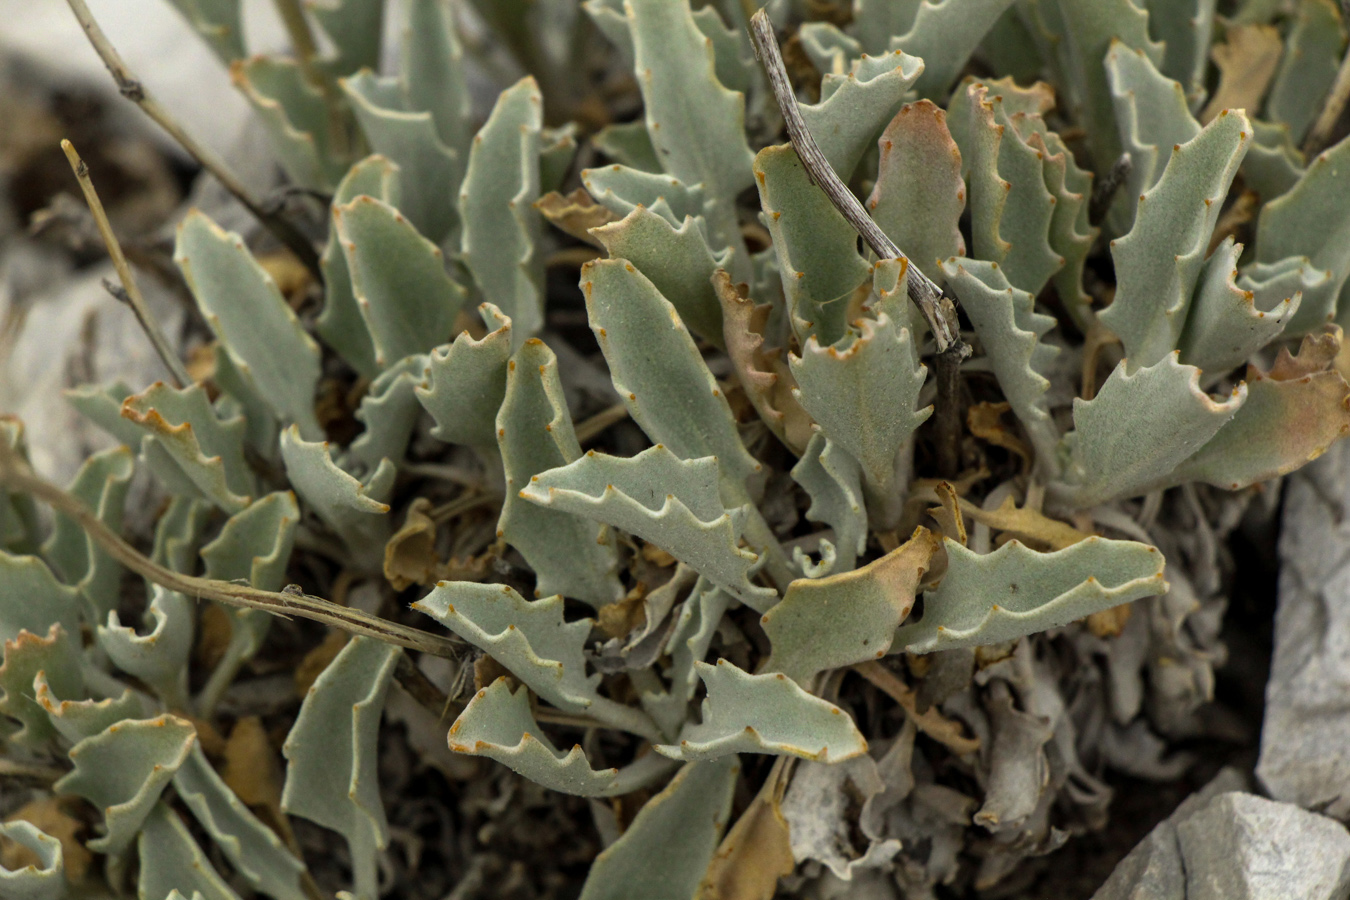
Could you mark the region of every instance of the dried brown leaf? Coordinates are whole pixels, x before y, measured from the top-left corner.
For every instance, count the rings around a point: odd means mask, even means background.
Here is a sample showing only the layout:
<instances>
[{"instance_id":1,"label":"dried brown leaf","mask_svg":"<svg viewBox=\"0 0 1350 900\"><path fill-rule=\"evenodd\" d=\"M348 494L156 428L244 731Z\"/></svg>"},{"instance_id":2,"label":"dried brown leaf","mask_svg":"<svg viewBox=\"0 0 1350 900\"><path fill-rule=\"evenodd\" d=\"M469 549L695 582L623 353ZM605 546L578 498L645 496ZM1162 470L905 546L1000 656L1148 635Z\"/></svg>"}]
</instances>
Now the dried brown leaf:
<instances>
[{"instance_id":1,"label":"dried brown leaf","mask_svg":"<svg viewBox=\"0 0 1350 900\"><path fill-rule=\"evenodd\" d=\"M776 765L758 794L719 845L694 900L771 900L776 891L779 877L791 874L796 866L791 849L789 828L780 808L785 778L780 777L784 767L781 762Z\"/></svg>"},{"instance_id":2,"label":"dried brown leaf","mask_svg":"<svg viewBox=\"0 0 1350 900\"><path fill-rule=\"evenodd\" d=\"M1000 420L1002 415L1011 409L1011 404L1004 402L996 403L982 402L971 405L967 411L967 425L971 433L977 438L995 446L1001 447L1021 458L1024 472L1031 467L1031 451L1027 444L1013 432L1006 428Z\"/></svg>"},{"instance_id":3,"label":"dried brown leaf","mask_svg":"<svg viewBox=\"0 0 1350 900\"><path fill-rule=\"evenodd\" d=\"M589 233L591 228L602 226L620 218L607 208L599 204L581 187L564 196L556 191L547 193L534 204L543 217L566 234L597 247L602 247L601 243Z\"/></svg>"},{"instance_id":4,"label":"dried brown leaf","mask_svg":"<svg viewBox=\"0 0 1350 900\"><path fill-rule=\"evenodd\" d=\"M1283 43L1277 27L1266 25L1249 24L1232 26L1227 29L1225 42L1212 47L1210 54L1220 73L1218 87L1200 115L1200 123L1208 123L1224 109L1258 110L1274 75L1283 51Z\"/></svg>"},{"instance_id":5,"label":"dried brown leaf","mask_svg":"<svg viewBox=\"0 0 1350 900\"><path fill-rule=\"evenodd\" d=\"M935 707L920 714L917 709L917 694L893 672L878 662L871 661L853 665L853 669L899 704L907 716L921 732L945 745L958 756L974 752L980 748L980 741L976 738L966 737L961 723L945 718Z\"/></svg>"},{"instance_id":6,"label":"dried brown leaf","mask_svg":"<svg viewBox=\"0 0 1350 900\"><path fill-rule=\"evenodd\" d=\"M277 750L272 744L259 718L254 715L237 720L225 744L220 776L229 788L295 852L299 850L288 819L280 806L283 781Z\"/></svg>"}]
</instances>

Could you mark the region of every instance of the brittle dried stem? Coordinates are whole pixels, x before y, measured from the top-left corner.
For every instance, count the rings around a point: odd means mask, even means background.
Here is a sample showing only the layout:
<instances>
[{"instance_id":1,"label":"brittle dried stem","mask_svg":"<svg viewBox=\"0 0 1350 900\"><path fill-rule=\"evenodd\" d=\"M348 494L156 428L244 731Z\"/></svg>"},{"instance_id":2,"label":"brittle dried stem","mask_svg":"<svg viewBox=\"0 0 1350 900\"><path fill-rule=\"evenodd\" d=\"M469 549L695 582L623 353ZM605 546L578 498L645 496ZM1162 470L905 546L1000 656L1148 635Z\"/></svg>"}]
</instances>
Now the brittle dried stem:
<instances>
[{"instance_id":1,"label":"brittle dried stem","mask_svg":"<svg viewBox=\"0 0 1350 900\"><path fill-rule=\"evenodd\" d=\"M934 419L939 470L943 476L955 477L961 469L960 444L963 418L960 393L959 365L972 353L970 347L961 339L955 298L941 289L914 264L865 211L861 204L836 173L815 142L801 114L768 16L762 8L750 20L750 33L757 54L763 65L794 148L811 178L881 260L903 260L907 267L907 294L928 323L936 344L936 380L938 392Z\"/></svg>"},{"instance_id":2,"label":"brittle dried stem","mask_svg":"<svg viewBox=\"0 0 1350 900\"><path fill-rule=\"evenodd\" d=\"M274 0L275 6L293 45L301 68L307 80L322 93L326 110L330 144L339 154L347 152L347 133L340 110L341 105L333 78L318 65L319 50L305 13L299 0Z\"/></svg>"},{"instance_id":3,"label":"brittle dried stem","mask_svg":"<svg viewBox=\"0 0 1350 900\"><path fill-rule=\"evenodd\" d=\"M66 0L92 45L110 72L121 94L136 104L206 170L210 172L243 206L305 265L317 280L323 279L314 245L290 223L275 212L268 211L221 158L189 133L146 89L130 70L106 36L83 0Z\"/></svg>"},{"instance_id":4,"label":"brittle dried stem","mask_svg":"<svg viewBox=\"0 0 1350 900\"><path fill-rule=\"evenodd\" d=\"M1350 48L1343 59L1320 112L1306 136L1302 149L1307 159L1311 160L1329 145L1334 131L1341 118L1347 103L1350 99Z\"/></svg>"},{"instance_id":5,"label":"brittle dried stem","mask_svg":"<svg viewBox=\"0 0 1350 900\"><path fill-rule=\"evenodd\" d=\"M87 166L69 140L62 140L61 146L80 185L96 225L122 285L124 298L180 390L194 382L156 320L151 315L125 257L91 179Z\"/></svg>"},{"instance_id":6,"label":"brittle dried stem","mask_svg":"<svg viewBox=\"0 0 1350 900\"><path fill-rule=\"evenodd\" d=\"M278 616L296 616L317 621L353 634L370 637L405 648L453 659L461 658L463 644L459 641L400 624L311 595L298 592L272 592L230 582L182 574L157 564L136 550L103 522L81 501L37 474L17 452L0 441L0 483L14 491L29 494L75 521L105 552L128 569L155 584L190 597L211 600L231 606L262 610Z\"/></svg>"}]
</instances>

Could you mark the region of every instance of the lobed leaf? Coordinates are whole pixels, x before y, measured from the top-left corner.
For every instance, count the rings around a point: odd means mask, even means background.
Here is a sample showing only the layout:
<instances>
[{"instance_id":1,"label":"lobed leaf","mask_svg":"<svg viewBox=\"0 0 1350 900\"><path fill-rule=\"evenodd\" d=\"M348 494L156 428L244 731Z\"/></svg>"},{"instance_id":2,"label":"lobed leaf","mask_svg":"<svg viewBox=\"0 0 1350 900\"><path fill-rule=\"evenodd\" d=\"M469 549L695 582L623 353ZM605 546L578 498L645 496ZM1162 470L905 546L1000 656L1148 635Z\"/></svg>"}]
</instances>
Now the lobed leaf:
<instances>
[{"instance_id":1,"label":"lobed leaf","mask_svg":"<svg viewBox=\"0 0 1350 900\"><path fill-rule=\"evenodd\" d=\"M252 106L269 138L278 161L291 180L300 187L316 191L329 191L339 182L349 163L332 144L332 109L319 89L308 80L297 60L273 56L254 56L231 64L231 79Z\"/></svg>"},{"instance_id":2,"label":"lobed leaf","mask_svg":"<svg viewBox=\"0 0 1350 900\"><path fill-rule=\"evenodd\" d=\"M55 622L41 635L24 630L3 643L3 662L0 666L0 714L18 722L23 727L6 738L18 744L38 748L45 744L58 733L37 696L33 682L41 676L44 685L50 682L65 696L83 695L84 685L80 667L80 648L72 642L60 624Z\"/></svg>"},{"instance_id":3,"label":"lobed leaf","mask_svg":"<svg viewBox=\"0 0 1350 900\"><path fill-rule=\"evenodd\" d=\"M868 526L859 464L851 455L837 447L818 430L812 437L800 459L790 472L792 479L804 489L812 501L805 514L808 520L827 524L833 532L833 540L822 539L822 549L827 542L836 555L831 571L846 572L853 568L858 557L864 553L868 536Z\"/></svg>"},{"instance_id":4,"label":"lobed leaf","mask_svg":"<svg viewBox=\"0 0 1350 900\"><path fill-rule=\"evenodd\" d=\"M45 833L29 822L20 819L0 824L0 835L12 846L22 847L36 860L36 864L29 863L21 868L12 869L0 862L0 893L12 900L62 900L69 895L69 886L66 879L62 846L58 839Z\"/></svg>"},{"instance_id":5,"label":"lobed leaf","mask_svg":"<svg viewBox=\"0 0 1350 900\"><path fill-rule=\"evenodd\" d=\"M595 201L619 218L626 217L639 207L644 207L666 219L671 226L678 228L686 218L701 215L704 203L702 184L688 186L673 176L640 170L616 164L581 171L582 183Z\"/></svg>"},{"instance_id":6,"label":"lobed leaf","mask_svg":"<svg viewBox=\"0 0 1350 900\"><path fill-rule=\"evenodd\" d=\"M1309 0L1295 7L1294 20L1285 40L1285 49L1267 99L1265 113L1268 118L1288 126L1293 141L1301 141L1319 113L1336 77L1346 44L1346 31L1339 8L1333 0Z\"/></svg>"},{"instance_id":7,"label":"lobed leaf","mask_svg":"<svg viewBox=\"0 0 1350 900\"><path fill-rule=\"evenodd\" d=\"M140 866L137 888L139 898L171 897L187 895L205 900L239 900L238 896L216 871L179 816L164 803L156 803L149 812L137 841Z\"/></svg>"},{"instance_id":8,"label":"lobed leaf","mask_svg":"<svg viewBox=\"0 0 1350 900\"><path fill-rule=\"evenodd\" d=\"M1217 0L1149 0L1145 3L1149 16L1149 31L1163 46L1163 53L1159 68L1169 78L1184 85L1186 100L1192 108L1197 108L1205 96L1205 75L1214 27Z\"/></svg>"},{"instance_id":9,"label":"lobed leaf","mask_svg":"<svg viewBox=\"0 0 1350 900\"><path fill-rule=\"evenodd\" d=\"M79 524L64 514L57 513L51 535L42 547L43 556L66 583L76 585L97 620L101 620L120 600L122 567L89 537ZM81 466L66 492L79 500L115 533L121 532L124 507L134 469L131 453L124 446L93 454Z\"/></svg>"},{"instance_id":10,"label":"lobed leaf","mask_svg":"<svg viewBox=\"0 0 1350 900\"><path fill-rule=\"evenodd\" d=\"M1297 293L1269 306L1257 307L1255 291L1240 287L1237 282L1237 262L1243 248L1230 235L1210 256L1201 272L1183 334L1179 342L1182 361L1216 377L1242 364L1259 350L1278 338L1297 313L1302 298Z\"/></svg>"},{"instance_id":11,"label":"lobed leaf","mask_svg":"<svg viewBox=\"0 0 1350 900\"><path fill-rule=\"evenodd\" d=\"M1298 297L1297 310L1292 309L1283 334L1291 336L1309 333L1331 321L1336 313L1339 287L1334 280L1334 272L1317 268L1307 256L1294 256L1271 263L1255 262L1245 268L1237 282L1238 288L1253 292L1253 302L1258 310L1270 310L1278 307L1280 303Z\"/></svg>"},{"instance_id":12,"label":"lobed leaf","mask_svg":"<svg viewBox=\"0 0 1350 900\"><path fill-rule=\"evenodd\" d=\"M492 331L477 341L466 331L461 333L450 346L435 349L429 356L426 381L415 389L416 398L431 415L436 424L431 430L432 435L442 441L467 445L491 455L496 439L495 420L505 395L508 360L512 352L512 320L490 303L480 305L479 311Z\"/></svg>"},{"instance_id":13,"label":"lobed leaf","mask_svg":"<svg viewBox=\"0 0 1350 900\"><path fill-rule=\"evenodd\" d=\"M246 55L241 14L241 0L170 0L222 61L228 64L232 61Z\"/></svg>"},{"instance_id":14,"label":"lobed leaf","mask_svg":"<svg viewBox=\"0 0 1350 900\"><path fill-rule=\"evenodd\" d=\"M138 634L136 630L122 625L117 609L108 612L106 624L98 624L96 630L97 644L117 667L150 686L168 709L187 710L187 664L194 638L194 608L192 602L182 595L156 585L144 618L146 622L153 620L154 625L145 635Z\"/></svg>"},{"instance_id":15,"label":"lobed leaf","mask_svg":"<svg viewBox=\"0 0 1350 900\"><path fill-rule=\"evenodd\" d=\"M876 56L864 55L854 60L846 73L826 73L821 82L819 103L801 106L801 115L827 161L844 182L849 181L866 151L901 108L912 87L925 71L925 61L897 50Z\"/></svg>"},{"instance_id":16,"label":"lobed leaf","mask_svg":"<svg viewBox=\"0 0 1350 900\"><path fill-rule=\"evenodd\" d=\"M921 98L938 99L944 97L985 35L1012 4L1013 0L925 0L915 8L912 25L907 32L891 37L889 44L891 50L902 49L922 59L927 65L913 88Z\"/></svg>"},{"instance_id":17,"label":"lobed leaf","mask_svg":"<svg viewBox=\"0 0 1350 900\"><path fill-rule=\"evenodd\" d=\"M59 623L67 635L79 634L79 595L76 588L62 584L56 578L49 567L38 557L0 552L0 596L25 598L23 603L7 603L0 606L0 642L13 641L23 629L34 635L46 635L52 624Z\"/></svg>"},{"instance_id":18,"label":"lobed leaf","mask_svg":"<svg viewBox=\"0 0 1350 900\"><path fill-rule=\"evenodd\" d=\"M416 354L406 357L381 373L370 385L355 414L355 418L365 426L365 430L348 447L348 459L360 463L367 471L376 470L385 458L396 465L402 463L422 411L415 390L424 383L428 370L428 356Z\"/></svg>"},{"instance_id":19,"label":"lobed leaf","mask_svg":"<svg viewBox=\"0 0 1350 900\"><path fill-rule=\"evenodd\" d=\"M45 669L34 677L30 685L35 702L41 706L55 730L70 743L76 744L124 720L138 719L146 714L145 705L133 690L125 687L119 697L97 700L60 699L53 694ZM73 697L83 693L83 689L70 691Z\"/></svg>"},{"instance_id":20,"label":"lobed leaf","mask_svg":"<svg viewBox=\"0 0 1350 900\"><path fill-rule=\"evenodd\" d=\"M379 69L385 5L384 0L312 0L307 8L332 43L332 53L318 60L322 67L333 75L342 76L366 67L373 70Z\"/></svg>"},{"instance_id":21,"label":"lobed leaf","mask_svg":"<svg viewBox=\"0 0 1350 900\"><path fill-rule=\"evenodd\" d=\"M331 459L327 442L309 442L302 439L294 425L282 433L281 453L292 487L321 520L341 538L351 552L357 566L378 572L389 523L385 517L390 507L383 501L393 488L394 467L385 461L363 482L339 468Z\"/></svg>"}]
</instances>

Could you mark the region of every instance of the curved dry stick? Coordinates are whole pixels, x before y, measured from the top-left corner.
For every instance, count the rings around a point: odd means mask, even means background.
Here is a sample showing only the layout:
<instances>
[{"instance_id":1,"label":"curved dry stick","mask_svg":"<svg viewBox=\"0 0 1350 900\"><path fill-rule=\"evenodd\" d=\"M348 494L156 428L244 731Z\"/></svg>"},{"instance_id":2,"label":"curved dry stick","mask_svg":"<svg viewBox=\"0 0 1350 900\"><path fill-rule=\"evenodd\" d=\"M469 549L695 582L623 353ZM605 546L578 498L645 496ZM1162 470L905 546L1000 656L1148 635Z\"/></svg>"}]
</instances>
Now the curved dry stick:
<instances>
[{"instance_id":1,"label":"curved dry stick","mask_svg":"<svg viewBox=\"0 0 1350 900\"><path fill-rule=\"evenodd\" d=\"M221 158L194 138L147 90L142 82L132 73L102 30L83 0L66 0L92 45L110 72L121 94L136 104L206 170L210 172L256 219L299 259L321 284L322 276L317 253L312 243L293 225L278 215L268 211Z\"/></svg>"},{"instance_id":2,"label":"curved dry stick","mask_svg":"<svg viewBox=\"0 0 1350 900\"><path fill-rule=\"evenodd\" d=\"M146 580L189 597L212 600L229 606L258 609L280 616L296 616L320 622L356 635L366 636L405 648L456 660L463 656L461 642L397 623L297 591L270 592L244 585L179 573L159 565L140 553L103 522L82 502L37 474L17 452L0 440L0 483L12 490L33 496L75 521L111 557Z\"/></svg>"}]
</instances>

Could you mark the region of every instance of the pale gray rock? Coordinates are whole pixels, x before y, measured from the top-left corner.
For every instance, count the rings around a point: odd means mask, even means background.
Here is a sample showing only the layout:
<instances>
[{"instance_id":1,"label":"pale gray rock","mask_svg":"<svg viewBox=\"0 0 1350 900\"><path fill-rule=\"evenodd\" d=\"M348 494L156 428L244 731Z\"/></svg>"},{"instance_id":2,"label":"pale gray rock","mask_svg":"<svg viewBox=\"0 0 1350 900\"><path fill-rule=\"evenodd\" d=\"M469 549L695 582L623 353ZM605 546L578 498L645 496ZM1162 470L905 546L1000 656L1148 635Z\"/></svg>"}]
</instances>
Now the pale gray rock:
<instances>
[{"instance_id":1,"label":"pale gray rock","mask_svg":"<svg viewBox=\"0 0 1350 900\"><path fill-rule=\"evenodd\" d=\"M1338 443L1324 456L1288 479L1284 526L1280 542L1281 565L1274 654L1268 686L1257 777L1270 795L1345 821L1350 818L1350 523L1344 514L1350 503L1350 454Z\"/></svg>"}]
</instances>

